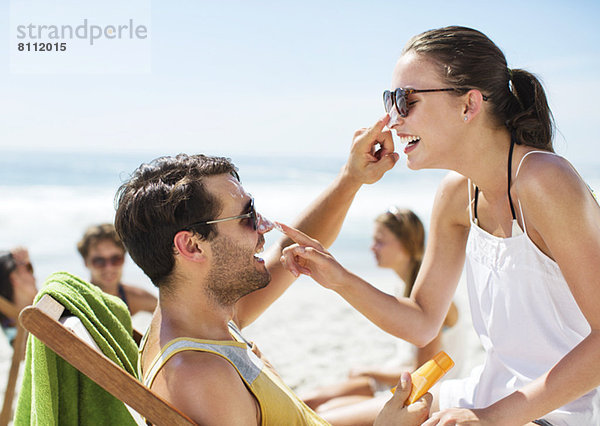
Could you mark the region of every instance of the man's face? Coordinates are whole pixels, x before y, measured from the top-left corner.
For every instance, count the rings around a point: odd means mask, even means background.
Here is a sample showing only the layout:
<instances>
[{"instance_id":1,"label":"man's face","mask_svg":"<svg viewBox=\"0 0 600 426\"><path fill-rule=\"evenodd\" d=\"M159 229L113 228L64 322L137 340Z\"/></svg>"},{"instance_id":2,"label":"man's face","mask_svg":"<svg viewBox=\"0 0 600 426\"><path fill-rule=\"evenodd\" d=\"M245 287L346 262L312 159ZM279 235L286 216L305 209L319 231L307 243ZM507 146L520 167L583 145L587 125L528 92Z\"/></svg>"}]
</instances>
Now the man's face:
<instances>
[{"instance_id":1,"label":"man's face","mask_svg":"<svg viewBox=\"0 0 600 426\"><path fill-rule=\"evenodd\" d=\"M259 227L255 231L250 219L236 219L216 224L218 235L210 242L212 258L211 268L207 278L207 293L221 305L231 305L244 296L254 291L266 287L270 281L270 274L265 265L264 260L256 255L262 251L265 242L263 234L269 231L269 227L264 228L260 226L262 218L258 215ZM224 174L206 178L207 189L220 200L222 210L216 219L225 218L248 213L250 206L251 197L236 179L229 175Z\"/></svg>"},{"instance_id":2,"label":"man's face","mask_svg":"<svg viewBox=\"0 0 600 426\"><path fill-rule=\"evenodd\" d=\"M122 275L123 263L125 254L124 251L110 240L100 240L89 248L88 254L85 260L86 267L90 270L91 276L91 282L98 286L107 290L115 286L120 283Z\"/></svg>"}]
</instances>

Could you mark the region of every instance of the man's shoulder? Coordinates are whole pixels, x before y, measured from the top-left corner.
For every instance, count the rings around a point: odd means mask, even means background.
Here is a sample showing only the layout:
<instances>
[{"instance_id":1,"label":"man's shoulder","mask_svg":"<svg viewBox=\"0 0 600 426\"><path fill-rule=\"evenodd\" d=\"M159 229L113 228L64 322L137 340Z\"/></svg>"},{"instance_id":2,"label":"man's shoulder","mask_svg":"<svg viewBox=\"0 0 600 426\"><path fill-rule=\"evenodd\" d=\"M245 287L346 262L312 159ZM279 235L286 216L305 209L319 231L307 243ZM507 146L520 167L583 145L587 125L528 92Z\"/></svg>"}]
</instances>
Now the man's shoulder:
<instances>
[{"instance_id":1,"label":"man's shoulder","mask_svg":"<svg viewBox=\"0 0 600 426\"><path fill-rule=\"evenodd\" d=\"M194 380L198 377L202 377L202 381L219 380L219 381L230 380L240 380L238 373L229 360L218 354L211 352L188 350L180 352L169 361L164 367L169 375L174 375L179 380L183 381Z\"/></svg>"},{"instance_id":2,"label":"man's shoulder","mask_svg":"<svg viewBox=\"0 0 600 426\"><path fill-rule=\"evenodd\" d=\"M256 419L256 406L254 398L247 388L237 371L227 359L217 354L197 351L183 351L172 357L164 368L167 381L176 384L170 389L175 405L179 407L185 412L191 414L192 418L208 420L207 416L212 413L211 417L218 418L227 415L232 406L236 406L236 416L241 415Z\"/></svg>"}]
</instances>

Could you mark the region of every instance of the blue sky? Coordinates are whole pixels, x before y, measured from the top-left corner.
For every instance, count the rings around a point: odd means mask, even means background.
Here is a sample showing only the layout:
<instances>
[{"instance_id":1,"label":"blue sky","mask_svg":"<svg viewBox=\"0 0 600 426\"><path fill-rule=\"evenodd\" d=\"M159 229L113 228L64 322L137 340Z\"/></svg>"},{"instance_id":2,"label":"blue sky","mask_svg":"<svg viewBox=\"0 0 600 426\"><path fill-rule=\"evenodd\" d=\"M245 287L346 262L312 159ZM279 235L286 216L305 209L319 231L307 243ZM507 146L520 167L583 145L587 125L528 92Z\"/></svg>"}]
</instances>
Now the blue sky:
<instances>
[{"instance_id":1,"label":"blue sky","mask_svg":"<svg viewBox=\"0 0 600 426\"><path fill-rule=\"evenodd\" d=\"M22 74L10 72L9 57L11 22L8 3L36 0L11 0L0 5L0 91L0 146L7 149L69 151L144 151L160 154L183 152L202 152L234 156L238 153L346 155L354 129L372 124L383 112L380 92L389 86L392 68L405 42L413 35L428 29L454 24L474 27L484 32L502 48L512 68L525 68L539 75L546 87L559 129L556 150L576 162L583 162L598 153L600 84L600 4L596 1L498 1L492 2L406 1L311 1L295 2L273 1L145 1L149 19L151 72L135 74L115 73L78 74L54 73ZM109 11L110 1L87 3L93 11L89 18L119 13L119 7ZM73 0L53 1L58 16ZM118 55L107 60L121 61Z\"/></svg>"}]
</instances>

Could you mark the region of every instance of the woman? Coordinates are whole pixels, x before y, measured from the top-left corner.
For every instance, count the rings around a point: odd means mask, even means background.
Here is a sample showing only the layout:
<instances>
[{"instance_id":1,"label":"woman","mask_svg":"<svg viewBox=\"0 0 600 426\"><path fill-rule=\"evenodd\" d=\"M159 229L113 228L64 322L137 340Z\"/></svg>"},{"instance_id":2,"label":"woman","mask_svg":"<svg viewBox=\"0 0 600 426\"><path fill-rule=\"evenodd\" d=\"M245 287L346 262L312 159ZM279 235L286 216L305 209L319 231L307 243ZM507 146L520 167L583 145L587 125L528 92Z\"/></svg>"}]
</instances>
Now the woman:
<instances>
[{"instance_id":1,"label":"woman","mask_svg":"<svg viewBox=\"0 0 600 426\"><path fill-rule=\"evenodd\" d=\"M377 415L389 397L389 389L397 384L403 371L412 371L430 359L442 349L442 332L435 339L424 347L407 352L407 346L399 344L398 359L389 364L353 369L346 381L314 390L303 396L303 400L327 420L335 425L373 424ZM410 210L393 207L375 218L373 241L371 248L379 267L392 269L404 283L403 296L409 298L422 261L425 244L425 232L423 224L416 214ZM452 304L444 323L444 328L451 327L457 322L458 312L454 304ZM384 397L373 400L376 394L383 393Z\"/></svg>"},{"instance_id":2,"label":"woman","mask_svg":"<svg viewBox=\"0 0 600 426\"><path fill-rule=\"evenodd\" d=\"M375 126L386 124L407 144L404 149L409 169L442 168L454 171L442 181L434 202L427 250L411 297L397 299L384 294L340 266L318 243L286 227L288 234L301 244L288 248L283 260L292 271L309 273L316 281L336 291L382 329L422 347L437 335L465 264L473 323L486 352L485 364L465 380L443 382L436 400L441 409L424 424L523 424L533 421L537 424L600 424L600 371L597 367L600 347L600 209L589 189L568 161L552 152L553 121L542 86L535 76L521 69L509 69L502 51L480 31L461 27L449 27L425 32L409 40L393 72L392 91L384 94L387 112L391 114ZM381 131L372 144L391 138L391 133Z\"/></svg>"},{"instance_id":3,"label":"woman","mask_svg":"<svg viewBox=\"0 0 600 426\"><path fill-rule=\"evenodd\" d=\"M31 263L27 249L20 247L16 247L10 251L0 252L0 296L10 302L12 302L19 311L31 304L37 292L36 282L33 273L33 267ZM0 323L9 343L13 344L17 331L14 319L6 317L4 314L0 313Z\"/></svg>"},{"instance_id":4,"label":"woman","mask_svg":"<svg viewBox=\"0 0 600 426\"><path fill-rule=\"evenodd\" d=\"M90 272L90 282L101 288L104 292L121 298L128 307L132 316L141 311L151 312L155 309L157 301L156 297L141 288L121 283L126 250L124 245L118 235L113 224L106 223L88 227L77 245L78 250Z\"/></svg>"}]
</instances>

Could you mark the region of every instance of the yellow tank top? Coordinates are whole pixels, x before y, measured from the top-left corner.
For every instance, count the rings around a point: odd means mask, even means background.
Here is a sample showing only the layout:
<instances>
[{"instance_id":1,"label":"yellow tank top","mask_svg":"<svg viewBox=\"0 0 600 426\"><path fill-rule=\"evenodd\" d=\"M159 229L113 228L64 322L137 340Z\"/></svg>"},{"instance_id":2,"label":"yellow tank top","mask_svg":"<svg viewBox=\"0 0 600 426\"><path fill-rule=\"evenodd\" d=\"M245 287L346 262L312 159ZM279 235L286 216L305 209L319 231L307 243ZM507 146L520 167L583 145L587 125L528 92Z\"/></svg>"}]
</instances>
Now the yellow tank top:
<instances>
[{"instance_id":1,"label":"yellow tank top","mask_svg":"<svg viewBox=\"0 0 600 426\"><path fill-rule=\"evenodd\" d=\"M204 340L189 338L177 338L167 343L152 362L145 375L141 372L141 364L138 360L138 372L145 386L150 387L159 371L170 358L181 351L197 351L211 353L222 357L232 364L249 390L257 400L261 411L261 425L329 425L295 395L293 391L280 379L278 375L253 352L249 343L243 337L235 325L230 321L229 326L232 335L237 341L224 341ZM139 350L144 349L145 337Z\"/></svg>"}]
</instances>

